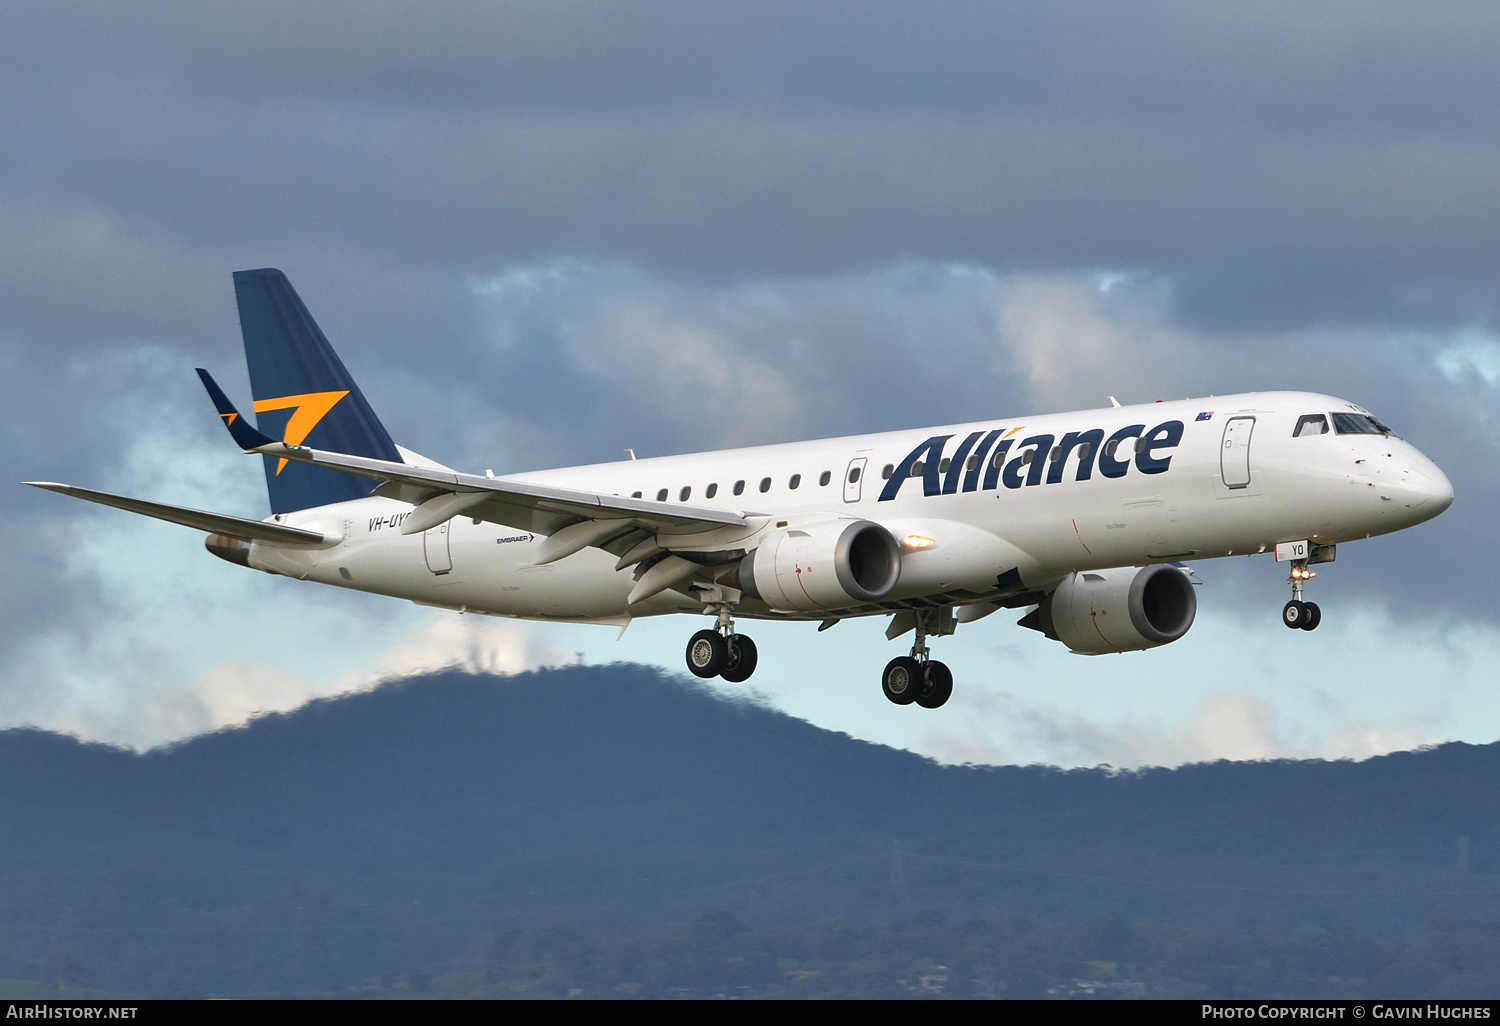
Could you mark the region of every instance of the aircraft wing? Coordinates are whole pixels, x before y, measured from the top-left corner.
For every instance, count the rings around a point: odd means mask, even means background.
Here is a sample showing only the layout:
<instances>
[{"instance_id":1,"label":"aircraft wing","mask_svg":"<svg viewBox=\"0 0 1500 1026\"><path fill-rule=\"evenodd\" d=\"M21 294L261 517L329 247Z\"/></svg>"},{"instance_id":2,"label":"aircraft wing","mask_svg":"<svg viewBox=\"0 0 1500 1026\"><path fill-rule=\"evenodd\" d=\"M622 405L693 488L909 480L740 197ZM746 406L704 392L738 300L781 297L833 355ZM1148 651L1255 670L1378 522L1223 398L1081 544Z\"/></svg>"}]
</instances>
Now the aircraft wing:
<instances>
[{"instance_id":1,"label":"aircraft wing","mask_svg":"<svg viewBox=\"0 0 1500 1026\"><path fill-rule=\"evenodd\" d=\"M325 536L317 532L146 500L138 499L61 483L31 481L24 484L144 515L177 524L245 540L258 540L284 545L318 546L325 544Z\"/></svg>"},{"instance_id":2,"label":"aircraft wing","mask_svg":"<svg viewBox=\"0 0 1500 1026\"><path fill-rule=\"evenodd\" d=\"M599 521L601 534L583 544L605 547L605 542L629 533L694 533L720 527L746 527L745 517L732 510L658 502L520 481L509 478L483 476L320 450L276 441L248 425L205 369L197 370L236 443L245 451L272 455L367 477L382 482L372 492L412 503L418 507L402 525L403 533L414 533L435 526L461 514L519 529L549 535L581 521Z\"/></svg>"}]
</instances>

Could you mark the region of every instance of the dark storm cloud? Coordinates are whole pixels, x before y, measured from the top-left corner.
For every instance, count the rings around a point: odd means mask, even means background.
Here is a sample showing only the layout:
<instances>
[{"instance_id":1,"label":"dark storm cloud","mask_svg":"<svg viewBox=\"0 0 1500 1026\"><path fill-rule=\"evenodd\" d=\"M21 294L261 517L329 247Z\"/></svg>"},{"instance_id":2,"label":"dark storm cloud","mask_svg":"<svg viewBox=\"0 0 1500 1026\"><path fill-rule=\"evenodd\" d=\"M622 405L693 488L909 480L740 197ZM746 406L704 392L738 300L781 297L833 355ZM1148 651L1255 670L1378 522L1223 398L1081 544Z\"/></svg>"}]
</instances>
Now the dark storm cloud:
<instances>
[{"instance_id":1,"label":"dark storm cloud","mask_svg":"<svg viewBox=\"0 0 1500 1026\"><path fill-rule=\"evenodd\" d=\"M1256 4L939 3L551 2L532 3L165 3L127 8L97 3L8 5L9 67L28 81L60 67L70 75L99 63L251 100L290 93L442 107L498 107L581 112L738 106L865 112L1027 110L1088 117L1128 114L1191 123L1321 130L1468 133L1496 128L1492 44L1500 13L1482 2L1416 9L1403 3Z\"/></svg>"},{"instance_id":2,"label":"dark storm cloud","mask_svg":"<svg viewBox=\"0 0 1500 1026\"><path fill-rule=\"evenodd\" d=\"M362 111L296 107L226 121L211 105L152 101L149 111L123 104L118 122L95 139L113 156L108 163L76 160L70 142L23 154L18 177L46 183L45 194L54 205L89 204L173 236L228 249L253 244L344 245L394 263L453 270L576 255L639 262L672 274L750 275L835 272L902 256L967 260L1014 269L1087 265L1178 270L1193 284L1194 309L1212 317L1214 296L1226 315L1299 321L1303 312L1462 321L1470 312L1442 300L1479 294L1489 306L1500 232L1499 147L1452 140L1301 140L1224 131L1193 134L1145 122L1050 122L1032 117L913 114L871 119L839 116L688 112L615 118L497 114L413 114L390 123ZM148 147L131 128L148 115L170 122ZM1401 298L1415 292L1436 298L1416 305Z\"/></svg>"},{"instance_id":3,"label":"dark storm cloud","mask_svg":"<svg viewBox=\"0 0 1500 1026\"><path fill-rule=\"evenodd\" d=\"M8 179L50 195L87 200L201 240L329 238L400 261L463 267L575 255L643 262L671 273L765 274L836 271L907 254L1030 269L1085 264L1171 269L1187 276L1184 305L1204 323L1298 322L1312 316L1453 324L1469 314L1449 293L1492 295L1499 139L1490 49L1500 17L1490 6L1446 7L1417 18L1408 6L1000 5L412 5L186 4L127 10L106 6L25 8L9 16Z\"/></svg>"}]
</instances>

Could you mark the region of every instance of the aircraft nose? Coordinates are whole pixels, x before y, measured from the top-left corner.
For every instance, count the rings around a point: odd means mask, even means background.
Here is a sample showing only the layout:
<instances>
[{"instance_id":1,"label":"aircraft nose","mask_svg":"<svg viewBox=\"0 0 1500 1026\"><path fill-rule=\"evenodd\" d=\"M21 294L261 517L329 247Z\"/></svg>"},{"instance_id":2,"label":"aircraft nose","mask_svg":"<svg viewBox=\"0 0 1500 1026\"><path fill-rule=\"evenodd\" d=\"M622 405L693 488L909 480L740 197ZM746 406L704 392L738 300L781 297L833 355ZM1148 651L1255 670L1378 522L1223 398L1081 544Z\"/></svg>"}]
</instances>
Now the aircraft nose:
<instances>
[{"instance_id":1,"label":"aircraft nose","mask_svg":"<svg viewBox=\"0 0 1500 1026\"><path fill-rule=\"evenodd\" d=\"M1422 475L1427 506L1434 516L1444 511L1451 506L1454 496L1453 485L1441 469L1430 463L1426 473Z\"/></svg>"},{"instance_id":2,"label":"aircraft nose","mask_svg":"<svg viewBox=\"0 0 1500 1026\"><path fill-rule=\"evenodd\" d=\"M1404 470L1400 487L1406 500L1404 505L1424 520L1437 516L1450 507L1454 497L1454 490L1450 480L1438 466L1421 454L1414 454L1414 458Z\"/></svg>"}]
</instances>

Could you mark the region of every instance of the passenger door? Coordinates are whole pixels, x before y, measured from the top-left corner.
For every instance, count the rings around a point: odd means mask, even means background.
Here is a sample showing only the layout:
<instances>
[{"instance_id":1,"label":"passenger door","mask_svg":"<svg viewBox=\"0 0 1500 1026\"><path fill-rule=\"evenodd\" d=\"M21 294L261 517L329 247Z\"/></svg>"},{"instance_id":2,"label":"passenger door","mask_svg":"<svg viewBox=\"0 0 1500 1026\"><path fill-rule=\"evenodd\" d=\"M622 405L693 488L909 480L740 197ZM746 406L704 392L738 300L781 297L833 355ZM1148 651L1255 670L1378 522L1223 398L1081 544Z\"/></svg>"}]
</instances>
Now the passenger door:
<instances>
[{"instance_id":1,"label":"passenger door","mask_svg":"<svg viewBox=\"0 0 1500 1026\"><path fill-rule=\"evenodd\" d=\"M1255 421L1253 416L1231 417L1225 426L1221 451L1221 474L1225 486L1232 489L1248 487L1251 481L1249 458L1250 443Z\"/></svg>"}]
</instances>

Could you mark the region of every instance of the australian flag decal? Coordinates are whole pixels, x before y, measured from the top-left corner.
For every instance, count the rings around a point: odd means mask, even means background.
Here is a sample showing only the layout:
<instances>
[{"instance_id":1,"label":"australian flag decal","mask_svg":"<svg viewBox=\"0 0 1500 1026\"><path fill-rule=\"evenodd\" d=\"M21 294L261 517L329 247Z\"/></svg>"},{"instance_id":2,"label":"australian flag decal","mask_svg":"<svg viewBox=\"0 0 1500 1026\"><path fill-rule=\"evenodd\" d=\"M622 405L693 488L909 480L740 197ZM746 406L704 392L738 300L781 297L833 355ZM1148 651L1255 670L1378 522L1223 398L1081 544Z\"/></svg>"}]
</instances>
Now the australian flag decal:
<instances>
[{"instance_id":1,"label":"australian flag decal","mask_svg":"<svg viewBox=\"0 0 1500 1026\"><path fill-rule=\"evenodd\" d=\"M1196 421L1210 421L1214 411L1207 411L1205 412L1201 412L1196 416Z\"/></svg>"}]
</instances>

